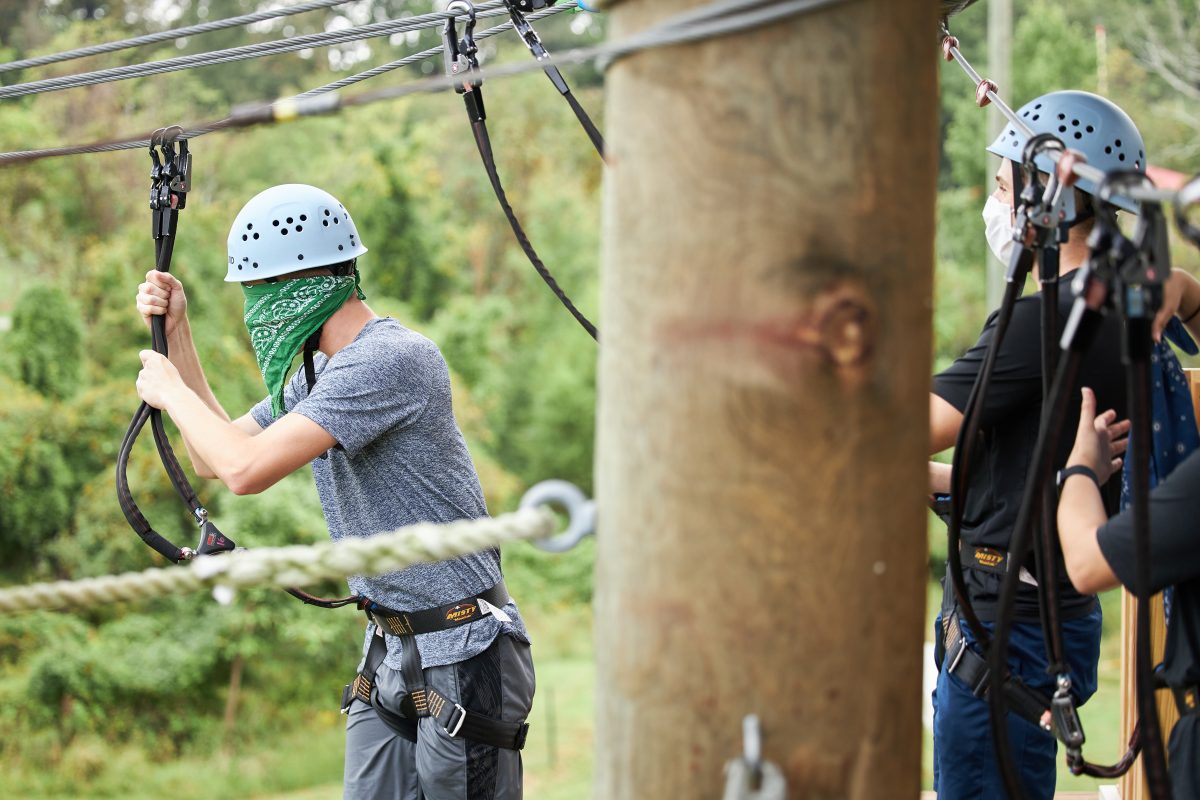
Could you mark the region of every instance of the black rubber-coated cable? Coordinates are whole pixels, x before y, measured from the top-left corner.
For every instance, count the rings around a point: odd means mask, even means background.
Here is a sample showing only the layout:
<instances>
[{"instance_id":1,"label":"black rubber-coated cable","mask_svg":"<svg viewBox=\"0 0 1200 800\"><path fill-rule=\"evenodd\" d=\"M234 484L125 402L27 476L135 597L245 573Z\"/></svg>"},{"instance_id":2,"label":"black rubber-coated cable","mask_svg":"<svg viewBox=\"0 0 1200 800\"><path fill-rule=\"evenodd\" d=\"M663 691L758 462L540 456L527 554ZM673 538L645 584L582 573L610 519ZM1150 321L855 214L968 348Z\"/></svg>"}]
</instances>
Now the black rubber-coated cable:
<instances>
[{"instance_id":1,"label":"black rubber-coated cable","mask_svg":"<svg viewBox=\"0 0 1200 800\"><path fill-rule=\"evenodd\" d=\"M143 35L122 40L94 45L0 64L0 73L35 67L138 47L192 36L233 27L237 27L276 18L289 16L342 4L350 0L314 0L297 5L257 12Z\"/></svg>"},{"instance_id":2,"label":"black rubber-coated cable","mask_svg":"<svg viewBox=\"0 0 1200 800\"><path fill-rule=\"evenodd\" d=\"M479 120L472 123L475 140L493 189L518 242L531 264L563 305L593 339L598 339L598 331L588 318L582 314L560 286L534 250L508 201L498 175L488 135L485 121Z\"/></svg>"}]
</instances>

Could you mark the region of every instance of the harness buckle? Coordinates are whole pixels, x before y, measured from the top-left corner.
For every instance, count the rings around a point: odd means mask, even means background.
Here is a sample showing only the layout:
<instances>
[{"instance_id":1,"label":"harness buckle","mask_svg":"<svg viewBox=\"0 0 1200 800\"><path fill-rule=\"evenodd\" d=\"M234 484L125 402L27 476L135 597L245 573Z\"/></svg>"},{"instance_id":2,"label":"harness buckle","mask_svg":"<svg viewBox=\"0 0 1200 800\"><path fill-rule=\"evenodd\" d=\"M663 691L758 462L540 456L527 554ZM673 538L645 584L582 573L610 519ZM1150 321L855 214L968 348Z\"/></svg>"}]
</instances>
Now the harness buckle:
<instances>
[{"instance_id":1,"label":"harness buckle","mask_svg":"<svg viewBox=\"0 0 1200 800\"><path fill-rule=\"evenodd\" d=\"M467 711L460 703L454 703L454 708L451 713L451 716L444 729L450 738L455 738L460 732L467 717ZM457 719L454 717L457 712Z\"/></svg>"}]
</instances>

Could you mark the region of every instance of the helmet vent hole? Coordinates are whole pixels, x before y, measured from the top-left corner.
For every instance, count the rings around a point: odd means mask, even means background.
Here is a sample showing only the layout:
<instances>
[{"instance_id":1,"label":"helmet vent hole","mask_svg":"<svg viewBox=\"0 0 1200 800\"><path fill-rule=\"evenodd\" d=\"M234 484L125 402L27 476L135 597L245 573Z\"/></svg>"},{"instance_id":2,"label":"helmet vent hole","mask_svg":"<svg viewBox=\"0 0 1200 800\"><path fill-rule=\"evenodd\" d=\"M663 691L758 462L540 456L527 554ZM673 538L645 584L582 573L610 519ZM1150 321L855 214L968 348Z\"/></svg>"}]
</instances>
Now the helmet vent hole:
<instances>
[{"instance_id":1,"label":"helmet vent hole","mask_svg":"<svg viewBox=\"0 0 1200 800\"><path fill-rule=\"evenodd\" d=\"M253 262L252 265L253 268L258 268L259 265L258 262Z\"/></svg>"},{"instance_id":2,"label":"helmet vent hole","mask_svg":"<svg viewBox=\"0 0 1200 800\"><path fill-rule=\"evenodd\" d=\"M1040 109L1042 106L1042 104L1040 103L1036 103L1034 107L1036 109Z\"/></svg>"},{"instance_id":3,"label":"helmet vent hole","mask_svg":"<svg viewBox=\"0 0 1200 800\"><path fill-rule=\"evenodd\" d=\"M288 229L286 228L282 228L280 232L281 232L282 235L287 235L288 233Z\"/></svg>"},{"instance_id":4,"label":"helmet vent hole","mask_svg":"<svg viewBox=\"0 0 1200 800\"><path fill-rule=\"evenodd\" d=\"M1083 138L1083 134L1077 131L1076 133L1075 131L1074 137L1075 139L1079 140Z\"/></svg>"},{"instance_id":5,"label":"helmet vent hole","mask_svg":"<svg viewBox=\"0 0 1200 800\"><path fill-rule=\"evenodd\" d=\"M1061 113L1057 114L1057 118L1061 121L1061 120L1065 120L1065 114Z\"/></svg>"},{"instance_id":6,"label":"helmet vent hole","mask_svg":"<svg viewBox=\"0 0 1200 800\"><path fill-rule=\"evenodd\" d=\"M292 224L294 220L293 219L292 217L288 217L287 216L286 221L288 224Z\"/></svg>"},{"instance_id":7,"label":"helmet vent hole","mask_svg":"<svg viewBox=\"0 0 1200 800\"><path fill-rule=\"evenodd\" d=\"M1059 132L1066 132L1066 125L1060 125L1058 128Z\"/></svg>"},{"instance_id":8,"label":"helmet vent hole","mask_svg":"<svg viewBox=\"0 0 1200 800\"><path fill-rule=\"evenodd\" d=\"M278 227L280 223L279 224L279 220L273 220L272 222L273 226Z\"/></svg>"},{"instance_id":9,"label":"helmet vent hole","mask_svg":"<svg viewBox=\"0 0 1200 800\"><path fill-rule=\"evenodd\" d=\"M241 237L243 241L248 241L248 235L244 234Z\"/></svg>"},{"instance_id":10,"label":"helmet vent hole","mask_svg":"<svg viewBox=\"0 0 1200 800\"><path fill-rule=\"evenodd\" d=\"M344 250L344 246L342 245L338 245L338 250L340 251Z\"/></svg>"},{"instance_id":11,"label":"helmet vent hole","mask_svg":"<svg viewBox=\"0 0 1200 800\"><path fill-rule=\"evenodd\" d=\"M1028 117L1030 113L1031 112L1027 110L1022 113L1023 118L1024 117Z\"/></svg>"},{"instance_id":12,"label":"helmet vent hole","mask_svg":"<svg viewBox=\"0 0 1200 800\"><path fill-rule=\"evenodd\" d=\"M1138 153L1139 157L1144 157L1144 153L1143 151L1139 149Z\"/></svg>"},{"instance_id":13,"label":"helmet vent hole","mask_svg":"<svg viewBox=\"0 0 1200 800\"><path fill-rule=\"evenodd\" d=\"M298 260L303 261L304 259L304 255L302 254L298 254L298 257L297 255Z\"/></svg>"},{"instance_id":14,"label":"helmet vent hole","mask_svg":"<svg viewBox=\"0 0 1200 800\"><path fill-rule=\"evenodd\" d=\"M229 259L229 263L232 264L236 261L235 260L234 257L230 256Z\"/></svg>"},{"instance_id":15,"label":"helmet vent hole","mask_svg":"<svg viewBox=\"0 0 1200 800\"><path fill-rule=\"evenodd\" d=\"M339 224L339 221L337 217L334 217L333 220L334 224Z\"/></svg>"},{"instance_id":16,"label":"helmet vent hole","mask_svg":"<svg viewBox=\"0 0 1200 800\"><path fill-rule=\"evenodd\" d=\"M259 233L255 232L252 236L253 240L258 240L260 237Z\"/></svg>"},{"instance_id":17,"label":"helmet vent hole","mask_svg":"<svg viewBox=\"0 0 1200 800\"><path fill-rule=\"evenodd\" d=\"M241 264L238 264L237 267L240 271L243 268Z\"/></svg>"},{"instance_id":18,"label":"helmet vent hole","mask_svg":"<svg viewBox=\"0 0 1200 800\"><path fill-rule=\"evenodd\" d=\"M1122 162L1126 161L1125 160L1125 154L1121 152L1118 156L1118 160Z\"/></svg>"},{"instance_id":19,"label":"helmet vent hole","mask_svg":"<svg viewBox=\"0 0 1200 800\"><path fill-rule=\"evenodd\" d=\"M1079 124L1079 120L1075 119L1073 119L1071 123L1073 127L1078 127L1080 123Z\"/></svg>"},{"instance_id":20,"label":"helmet vent hole","mask_svg":"<svg viewBox=\"0 0 1200 800\"><path fill-rule=\"evenodd\" d=\"M1122 146L1122 142L1120 139L1116 139L1114 143L1116 147L1120 147Z\"/></svg>"},{"instance_id":21,"label":"helmet vent hole","mask_svg":"<svg viewBox=\"0 0 1200 800\"><path fill-rule=\"evenodd\" d=\"M295 229L297 233L298 232L302 232L303 228L301 227L303 226L297 225Z\"/></svg>"},{"instance_id":22,"label":"helmet vent hole","mask_svg":"<svg viewBox=\"0 0 1200 800\"><path fill-rule=\"evenodd\" d=\"M243 257L242 260L244 262L249 262L249 258L247 257Z\"/></svg>"},{"instance_id":23,"label":"helmet vent hole","mask_svg":"<svg viewBox=\"0 0 1200 800\"><path fill-rule=\"evenodd\" d=\"M331 215L331 212L327 209L323 209L323 214L327 217Z\"/></svg>"},{"instance_id":24,"label":"helmet vent hole","mask_svg":"<svg viewBox=\"0 0 1200 800\"><path fill-rule=\"evenodd\" d=\"M1034 114L1032 118L1033 121L1037 121L1040 117L1040 114Z\"/></svg>"},{"instance_id":25,"label":"helmet vent hole","mask_svg":"<svg viewBox=\"0 0 1200 800\"><path fill-rule=\"evenodd\" d=\"M303 221L307 221L307 217L304 213L300 215L300 219L303 223Z\"/></svg>"},{"instance_id":26,"label":"helmet vent hole","mask_svg":"<svg viewBox=\"0 0 1200 800\"><path fill-rule=\"evenodd\" d=\"M1094 132L1094 128L1092 125L1088 125L1085 129L1088 133L1092 133Z\"/></svg>"},{"instance_id":27,"label":"helmet vent hole","mask_svg":"<svg viewBox=\"0 0 1200 800\"><path fill-rule=\"evenodd\" d=\"M1105 149L1105 153L1107 154L1111 154L1112 152L1112 147L1110 146L1106 146Z\"/></svg>"},{"instance_id":28,"label":"helmet vent hole","mask_svg":"<svg viewBox=\"0 0 1200 800\"><path fill-rule=\"evenodd\" d=\"M252 223L248 223L246 227L248 231L253 229L253 225Z\"/></svg>"},{"instance_id":29,"label":"helmet vent hole","mask_svg":"<svg viewBox=\"0 0 1200 800\"><path fill-rule=\"evenodd\" d=\"M323 220L322 223L324 227L328 227L330 225L329 224L328 220Z\"/></svg>"},{"instance_id":30,"label":"helmet vent hole","mask_svg":"<svg viewBox=\"0 0 1200 800\"><path fill-rule=\"evenodd\" d=\"M1140 161L1135 161L1134 164L1135 169L1139 169L1141 168Z\"/></svg>"}]
</instances>

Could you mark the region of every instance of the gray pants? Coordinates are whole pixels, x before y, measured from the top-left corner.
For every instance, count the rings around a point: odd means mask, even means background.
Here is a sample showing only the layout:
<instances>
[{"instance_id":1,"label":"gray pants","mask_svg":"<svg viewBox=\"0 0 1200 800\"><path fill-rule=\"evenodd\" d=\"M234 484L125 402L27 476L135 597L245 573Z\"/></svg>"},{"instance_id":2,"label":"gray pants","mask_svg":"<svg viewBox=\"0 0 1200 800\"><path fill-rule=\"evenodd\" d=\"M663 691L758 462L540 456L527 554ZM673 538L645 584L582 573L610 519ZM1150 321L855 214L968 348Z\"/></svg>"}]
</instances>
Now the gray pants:
<instances>
[{"instance_id":1,"label":"gray pants","mask_svg":"<svg viewBox=\"0 0 1200 800\"><path fill-rule=\"evenodd\" d=\"M348 714L343 797L347 800L519 800L522 796L521 752L450 737L434 718L419 718L416 744L400 736L383 722L372 707L355 700ZM455 664L424 669L426 685L467 709L511 722L528 718L536 683L529 644L515 635L500 634L488 649L471 659ZM382 664L375 679L379 700L386 709L398 712L405 685L401 672Z\"/></svg>"}]
</instances>

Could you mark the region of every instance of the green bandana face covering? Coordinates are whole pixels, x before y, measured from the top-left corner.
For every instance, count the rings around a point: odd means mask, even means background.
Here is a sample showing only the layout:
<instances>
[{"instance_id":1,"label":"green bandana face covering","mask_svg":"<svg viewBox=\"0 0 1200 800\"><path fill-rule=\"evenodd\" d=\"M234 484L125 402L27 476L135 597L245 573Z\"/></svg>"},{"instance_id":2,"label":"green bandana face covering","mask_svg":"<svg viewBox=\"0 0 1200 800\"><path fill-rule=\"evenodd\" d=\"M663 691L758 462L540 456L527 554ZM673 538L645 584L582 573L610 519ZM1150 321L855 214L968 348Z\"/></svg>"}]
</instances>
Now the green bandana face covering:
<instances>
[{"instance_id":1,"label":"green bandana face covering","mask_svg":"<svg viewBox=\"0 0 1200 800\"><path fill-rule=\"evenodd\" d=\"M242 287L245 295L245 321L263 378L271 398L274 416L283 414L283 386L292 361L301 351L306 340L326 322L355 291L361 300L366 297L358 287L359 277L356 269L354 276L315 276Z\"/></svg>"}]
</instances>

